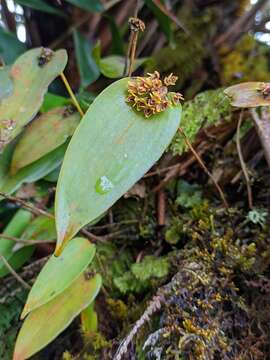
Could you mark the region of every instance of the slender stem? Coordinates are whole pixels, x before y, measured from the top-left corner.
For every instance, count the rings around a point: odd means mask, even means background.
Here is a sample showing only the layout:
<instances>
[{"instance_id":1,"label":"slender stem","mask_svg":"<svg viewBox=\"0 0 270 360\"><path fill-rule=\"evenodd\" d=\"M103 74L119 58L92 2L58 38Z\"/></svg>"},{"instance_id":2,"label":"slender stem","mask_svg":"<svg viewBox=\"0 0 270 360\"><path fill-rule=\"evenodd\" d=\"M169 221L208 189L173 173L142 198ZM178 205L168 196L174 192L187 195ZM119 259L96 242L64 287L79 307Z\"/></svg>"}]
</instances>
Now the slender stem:
<instances>
[{"instance_id":1,"label":"slender stem","mask_svg":"<svg viewBox=\"0 0 270 360\"><path fill-rule=\"evenodd\" d=\"M84 113L81 108L71 88L66 77L62 71L60 75L60 76L72 100L75 107L82 117L84 116Z\"/></svg>"},{"instance_id":2,"label":"slender stem","mask_svg":"<svg viewBox=\"0 0 270 360\"><path fill-rule=\"evenodd\" d=\"M224 194L221 188L213 176L209 171L203 161L190 142L185 134L183 129L180 127L178 130L183 137L186 144L191 151L198 162L205 172L213 182L219 193L225 207L228 208L229 206Z\"/></svg>"},{"instance_id":3,"label":"slender stem","mask_svg":"<svg viewBox=\"0 0 270 360\"><path fill-rule=\"evenodd\" d=\"M19 204L24 208L36 215L43 215L48 217L54 219L54 216L46 211L45 211L34 206L20 198L14 196L8 195L0 191L0 195L8 200L15 202Z\"/></svg>"},{"instance_id":4,"label":"slender stem","mask_svg":"<svg viewBox=\"0 0 270 360\"><path fill-rule=\"evenodd\" d=\"M9 271L14 277L17 281L21 283L23 287L25 287L27 289L31 289L31 287L20 277L8 262L5 257L1 254L0 255L0 259L1 259L3 263Z\"/></svg>"},{"instance_id":5,"label":"slender stem","mask_svg":"<svg viewBox=\"0 0 270 360\"><path fill-rule=\"evenodd\" d=\"M248 198L249 208L252 209L253 207L252 189L251 188L249 175L246 167L242 152L241 146L240 135L240 131L242 123L243 117L243 111L241 111L237 126L236 142L238 155L241 167L244 175L247 188Z\"/></svg>"},{"instance_id":6,"label":"slender stem","mask_svg":"<svg viewBox=\"0 0 270 360\"><path fill-rule=\"evenodd\" d=\"M130 77L132 74L133 66L136 52L138 36L138 32L133 32L132 36L131 45L130 55L129 64L128 76Z\"/></svg>"}]
</instances>

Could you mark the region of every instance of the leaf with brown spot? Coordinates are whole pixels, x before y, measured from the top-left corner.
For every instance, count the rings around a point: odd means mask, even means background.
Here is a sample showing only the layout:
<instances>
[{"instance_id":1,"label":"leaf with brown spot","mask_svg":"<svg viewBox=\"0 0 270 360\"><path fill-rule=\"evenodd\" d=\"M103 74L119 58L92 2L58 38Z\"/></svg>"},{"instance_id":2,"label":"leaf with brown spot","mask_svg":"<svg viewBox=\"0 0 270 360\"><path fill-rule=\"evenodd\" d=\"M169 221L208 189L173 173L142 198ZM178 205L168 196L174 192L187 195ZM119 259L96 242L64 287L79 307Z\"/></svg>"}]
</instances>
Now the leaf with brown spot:
<instances>
[{"instance_id":1,"label":"leaf with brown spot","mask_svg":"<svg viewBox=\"0 0 270 360\"><path fill-rule=\"evenodd\" d=\"M30 124L23 133L16 146L13 155L11 165L11 174L15 174L20 169L34 162L63 144L74 132L80 120L80 115L76 112L69 112L69 107L59 107L43 114L30 123Z\"/></svg>"},{"instance_id":2,"label":"leaf with brown spot","mask_svg":"<svg viewBox=\"0 0 270 360\"><path fill-rule=\"evenodd\" d=\"M70 286L79 275L84 271L91 262L95 254L95 245L91 244L86 238L74 238L68 245L59 258L52 255L43 268L37 278L28 296L21 318L24 318L28 313L50 301Z\"/></svg>"},{"instance_id":3,"label":"leaf with brown spot","mask_svg":"<svg viewBox=\"0 0 270 360\"><path fill-rule=\"evenodd\" d=\"M268 94L268 86L270 90L270 83L258 82L246 82L240 84L234 85L224 90L224 92L229 98L232 106L243 108L251 108L261 106L270 106L270 91Z\"/></svg>"},{"instance_id":4,"label":"leaf with brown spot","mask_svg":"<svg viewBox=\"0 0 270 360\"><path fill-rule=\"evenodd\" d=\"M12 93L1 101L0 106L0 149L4 147L21 132L24 126L33 119L42 104L44 96L50 83L64 70L67 62L67 54L65 50L59 50L55 52L46 51L42 48L36 48L26 52L17 59L10 71L10 76L13 81L13 89Z\"/></svg>"},{"instance_id":5,"label":"leaf with brown spot","mask_svg":"<svg viewBox=\"0 0 270 360\"><path fill-rule=\"evenodd\" d=\"M13 360L20 360L27 359L44 347L59 335L72 321L75 317L91 303L92 303L99 291L101 286L101 277L99 274L89 277L82 274L64 291L52 300L44 305L31 312L24 322L21 328L16 342Z\"/></svg>"}]
</instances>

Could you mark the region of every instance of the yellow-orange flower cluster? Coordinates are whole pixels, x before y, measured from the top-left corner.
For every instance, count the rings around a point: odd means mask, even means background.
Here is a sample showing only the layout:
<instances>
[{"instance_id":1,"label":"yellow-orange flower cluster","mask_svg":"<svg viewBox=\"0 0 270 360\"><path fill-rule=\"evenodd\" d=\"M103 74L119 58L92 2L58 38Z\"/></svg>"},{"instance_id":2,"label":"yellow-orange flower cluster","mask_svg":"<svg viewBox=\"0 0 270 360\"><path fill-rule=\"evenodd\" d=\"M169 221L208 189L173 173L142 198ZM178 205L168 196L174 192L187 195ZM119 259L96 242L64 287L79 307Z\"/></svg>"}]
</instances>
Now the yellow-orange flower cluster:
<instances>
[{"instance_id":1,"label":"yellow-orange flower cluster","mask_svg":"<svg viewBox=\"0 0 270 360\"><path fill-rule=\"evenodd\" d=\"M131 105L138 111L143 111L145 117L149 117L152 115L165 111L168 107L179 104L180 100L183 100L183 96L179 93L168 93L168 86L176 85L175 84L178 78L172 74L164 78L164 82L160 78L160 74L156 71L153 73L148 73L146 77L137 77L128 82L128 95L126 99L127 103Z\"/></svg>"}]
</instances>

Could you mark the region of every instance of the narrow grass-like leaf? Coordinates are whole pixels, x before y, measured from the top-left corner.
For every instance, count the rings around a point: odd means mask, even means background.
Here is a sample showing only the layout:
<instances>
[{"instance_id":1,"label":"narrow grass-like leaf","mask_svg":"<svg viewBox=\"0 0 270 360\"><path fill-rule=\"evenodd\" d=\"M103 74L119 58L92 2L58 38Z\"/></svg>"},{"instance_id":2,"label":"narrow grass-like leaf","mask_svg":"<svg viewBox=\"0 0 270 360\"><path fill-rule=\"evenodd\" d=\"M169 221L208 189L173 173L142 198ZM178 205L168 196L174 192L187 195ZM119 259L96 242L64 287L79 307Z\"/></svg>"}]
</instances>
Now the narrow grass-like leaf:
<instances>
[{"instance_id":1,"label":"narrow grass-like leaf","mask_svg":"<svg viewBox=\"0 0 270 360\"><path fill-rule=\"evenodd\" d=\"M55 220L51 218L44 215L36 217L36 218L28 225L24 231L21 236L21 239L26 240L40 240L53 241L56 239L56 235ZM25 246L24 242L20 243L19 242L13 247L13 251L18 250Z\"/></svg>"},{"instance_id":2,"label":"narrow grass-like leaf","mask_svg":"<svg viewBox=\"0 0 270 360\"><path fill-rule=\"evenodd\" d=\"M11 95L0 102L0 149L2 148L18 135L26 124L36 115L41 105L49 84L62 72L67 62L67 55L65 50L59 50L55 52L41 48L37 48L28 51L19 57L12 67L10 72L10 76L13 81L14 90Z\"/></svg>"},{"instance_id":3,"label":"narrow grass-like leaf","mask_svg":"<svg viewBox=\"0 0 270 360\"><path fill-rule=\"evenodd\" d=\"M57 107L65 106L66 105L71 104L71 100L68 98L48 92L44 97L44 100L40 109L40 113L44 113L53 109Z\"/></svg>"},{"instance_id":4,"label":"narrow grass-like leaf","mask_svg":"<svg viewBox=\"0 0 270 360\"><path fill-rule=\"evenodd\" d=\"M63 252L59 257L52 256L47 262L38 276L30 292L21 316L23 318L30 312L44 304L47 303L61 293L72 284L77 277L84 271L91 262L95 254L95 245L89 243L88 239L82 238L76 238L70 242Z\"/></svg>"},{"instance_id":5,"label":"narrow grass-like leaf","mask_svg":"<svg viewBox=\"0 0 270 360\"><path fill-rule=\"evenodd\" d=\"M23 209L19 209L7 225L3 232L4 235L6 235L14 237L20 237L23 232L27 226L30 222L32 217L32 215L30 212ZM4 257L8 259L12 253L12 249L16 243L12 240L6 239L0 237L0 254L4 256ZM2 261L0 261L0 267L2 267Z\"/></svg>"},{"instance_id":6,"label":"narrow grass-like leaf","mask_svg":"<svg viewBox=\"0 0 270 360\"><path fill-rule=\"evenodd\" d=\"M98 274L92 277L87 274L82 274L64 291L52 300L44 305L31 312L24 322L20 331L16 342L13 360L18 360L27 359L44 347L61 333L72 321L75 317L91 303L92 303L99 291L101 286L101 276Z\"/></svg>"},{"instance_id":7,"label":"narrow grass-like leaf","mask_svg":"<svg viewBox=\"0 0 270 360\"><path fill-rule=\"evenodd\" d=\"M100 12L104 10L104 8L100 0L68 0L66 1L70 3L73 5L88 11L93 12Z\"/></svg>"},{"instance_id":8,"label":"narrow grass-like leaf","mask_svg":"<svg viewBox=\"0 0 270 360\"><path fill-rule=\"evenodd\" d=\"M32 249L28 249L28 250L15 255L13 251L15 245L16 247L16 242L12 240L0 237L0 254L4 256L5 258L14 269L16 269L21 266L24 262L26 257L28 259L28 254L32 255ZM30 212L23 209L19 209L16 213L6 227L3 232L4 235L15 237L20 237L27 226L31 222L32 215ZM6 276L9 272L4 263L0 259L0 277Z\"/></svg>"},{"instance_id":9,"label":"narrow grass-like leaf","mask_svg":"<svg viewBox=\"0 0 270 360\"><path fill-rule=\"evenodd\" d=\"M23 133L16 146L13 155L11 165L11 174L15 174L20 169L34 162L54 150L59 146L66 142L66 141L74 132L80 120L80 115L75 111L70 112L70 108L62 107L60 108L56 108L44 114L32 121Z\"/></svg>"},{"instance_id":10,"label":"narrow grass-like leaf","mask_svg":"<svg viewBox=\"0 0 270 360\"><path fill-rule=\"evenodd\" d=\"M179 125L181 117L181 105L173 107L148 119L128 105L125 100L127 93L128 77L114 83L104 90L94 101L78 126L68 147L58 181L56 196L56 224L58 236L56 254L59 255L65 243L71 239L82 227L102 214L110 207L137 181L142 177L145 173L161 156L169 144Z\"/></svg>"},{"instance_id":11,"label":"narrow grass-like leaf","mask_svg":"<svg viewBox=\"0 0 270 360\"><path fill-rule=\"evenodd\" d=\"M56 8L50 5L46 2L42 0L16 0L17 3L24 6L47 13L64 17L65 15L63 12Z\"/></svg>"}]
</instances>

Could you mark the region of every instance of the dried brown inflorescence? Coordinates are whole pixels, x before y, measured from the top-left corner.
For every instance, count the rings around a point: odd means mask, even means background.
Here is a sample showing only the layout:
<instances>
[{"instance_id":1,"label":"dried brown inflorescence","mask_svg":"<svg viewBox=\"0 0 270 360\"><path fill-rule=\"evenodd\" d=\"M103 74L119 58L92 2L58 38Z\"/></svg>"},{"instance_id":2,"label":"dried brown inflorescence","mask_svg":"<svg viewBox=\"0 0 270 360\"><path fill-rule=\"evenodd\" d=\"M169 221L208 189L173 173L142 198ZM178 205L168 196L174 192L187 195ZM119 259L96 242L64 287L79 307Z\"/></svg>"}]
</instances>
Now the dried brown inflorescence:
<instances>
[{"instance_id":1,"label":"dried brown inflorescence","mask_svg":"<svg viewBox=\"0 0 270 360\"><path fill-rule=\"evenodd\" d=\"M148 77L140 77L132 78L128 83L128 95L126 99L127 103L131 105L138 111L143 111L145 117L149 117L153 115L165 111L169 107L179 104L180 100L184 100L182 94L178 93L168 93L168 86L174 86L178 78L178 77L171 74L162 80L159 73L156 71L153 73L148 73Z\"/></svg>"}]
</instances>

